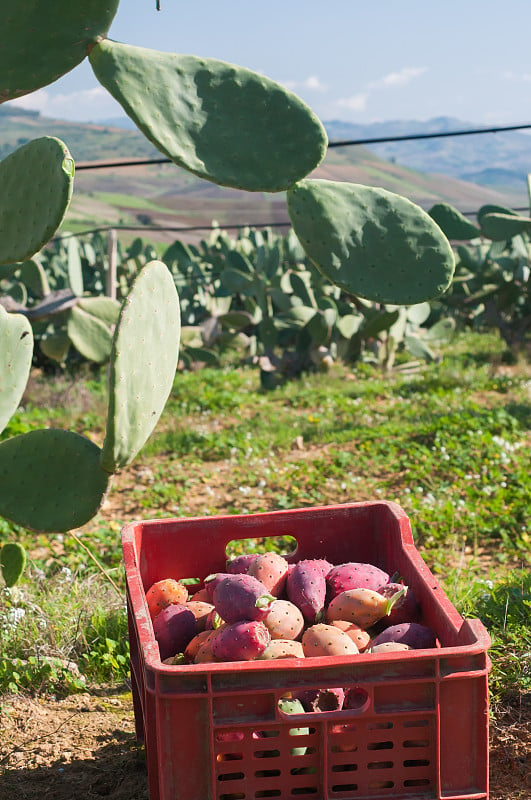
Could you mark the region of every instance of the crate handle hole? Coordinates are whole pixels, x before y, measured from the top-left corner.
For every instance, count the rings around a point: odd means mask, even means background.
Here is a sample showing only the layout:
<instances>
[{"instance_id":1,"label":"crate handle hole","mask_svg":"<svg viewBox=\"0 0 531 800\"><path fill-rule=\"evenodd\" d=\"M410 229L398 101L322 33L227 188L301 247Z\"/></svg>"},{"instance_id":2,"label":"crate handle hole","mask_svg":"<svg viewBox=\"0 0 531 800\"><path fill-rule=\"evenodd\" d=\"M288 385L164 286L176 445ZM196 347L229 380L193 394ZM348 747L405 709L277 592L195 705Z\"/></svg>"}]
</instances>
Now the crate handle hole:
<instances>
[{"instance_id":1,"label":"crate handle hole","mask_svg":"<svg viewBox=\"0 0 531 800\"><path fill-rule=\"evenodd\" d=\"M298 544L296 538L289 534L283 535L265 536L250 538L230 540L227 544L225 550L227 561L231 560L239 555L251 553L255 553L262 554L273 550L285 557L293 556L297 549Z\"/></svg>"}]
</instances>

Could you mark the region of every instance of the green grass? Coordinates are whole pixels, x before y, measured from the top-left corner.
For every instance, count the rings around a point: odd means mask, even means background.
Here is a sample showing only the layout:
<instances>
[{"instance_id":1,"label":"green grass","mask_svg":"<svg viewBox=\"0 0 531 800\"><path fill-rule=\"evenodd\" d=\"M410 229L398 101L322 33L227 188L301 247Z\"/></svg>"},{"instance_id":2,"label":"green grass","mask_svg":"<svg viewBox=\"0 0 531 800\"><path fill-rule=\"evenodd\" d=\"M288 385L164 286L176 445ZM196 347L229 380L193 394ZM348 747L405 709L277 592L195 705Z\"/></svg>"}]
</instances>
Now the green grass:
<instances>
[{"instance_id":1,"label":"green grass","mask_svg":"<svg viewBox=\"0 0 531 800\"><path fill-rule=\"evenodd\" d=\"M529 575L529 448L531 437L530 371L526 364L503 367L503 345L496 336L470 334L458 337L441 362L409 377L396 373L388 378L363 363L353 370L338 368L327 374L306 375L270 393L261 392L258 372L250 368L211 370L178 374L170 399L155 432L131 469L125 471L110 494L121 501L114 515L101 513L79 534L123 592L119 530L127 519L242 513L380 498L398 502L410 517L417 546L459 610L466 616L480 616L493 637L491 686L495 702L530 690ZM73 659L81 672L83 687L99 681L122 683L127 671L127 642L124 607L101 573L71 535L50 536L31 534L3 520L0 524L0 543L18 538L30 551L30 568L18 591L0 594L0 692L10 688L14 670L23 689L74 690L79 686L54 658ZM3 435L10 436L47 425L64 426L102 441L106 400L104 370L89 374L36 381ZM15 608L25 611L17 623Z\"/></svg>"}]
</instances>

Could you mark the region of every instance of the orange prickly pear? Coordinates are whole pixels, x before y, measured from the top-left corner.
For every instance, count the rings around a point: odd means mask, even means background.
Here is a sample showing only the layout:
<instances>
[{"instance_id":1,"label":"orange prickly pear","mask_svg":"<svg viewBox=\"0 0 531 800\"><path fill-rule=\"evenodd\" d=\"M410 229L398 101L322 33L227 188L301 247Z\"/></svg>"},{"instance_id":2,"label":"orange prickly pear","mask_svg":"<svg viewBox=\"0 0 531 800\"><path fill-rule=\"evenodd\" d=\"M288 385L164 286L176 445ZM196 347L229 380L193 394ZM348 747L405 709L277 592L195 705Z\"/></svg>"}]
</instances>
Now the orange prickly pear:
<instances>
[{"instance_id":1,"label":"orange prickly pear","mask_svg":"<svg viewBox=\"0 0 531 800\"><path fill-rule=\"evenodd\" d=\"M294 640L298 638L304 627L304 618L301 611L291 601L280 599L276 599L272 603L263 621L270 632L272 639L289 639Z\"/></svg>"},{"instance_id":2,"label":"orange prickly pear","mask_svg":"<svg viewBox=\"0 0 531 800\"><path fill-rule=\"evenodd\" d=\"M277 553L273 552L269 552L257 556L250 564L247 571L247 575L251 575L261 581L272 595L278 598L282 595L285 587L288 570L288 563L284 557Z\"/></svg>"},{"instance_id":3,"label":"orange prickly pear","mask_svg":"<svg viewBox=\"0 0 531 800\"><path fill-rule=\"evenodd\" d=\"M211 639L214 632L213 630L203 630L195 635L190 641L186 647L184 653L186 663L194 663L197 654L202 645L203 645Z\"/></svg>"},{"instance_id":4,"label":"orange prickly pear","mask_svg":"<svg viewBox=\"0 0 531 800\"><path fill-rule=\"evenodd\" d=\"M285 639L272 639L270 643L258 658L262 660L280 659L297 657L298 658L304 658L305 656L301 642Z\"/></svg>"},{"instance_id":5,"label":"orange prickly pear","mask_svg":"<svg viewBox=\"0 0 531 800\"><path fill-rule=\"evenodd\" d=\"M146 593L146 600L152 621L161 610L172 604L180 604L184 603L188 600L189 594L187 588L176 580L172 578L168 578L156 582L150 586Z\"/></svg>"},{"instance_id":6,"label":"orange prickly pear","mask_svg":"<svg viewBox=\"0 0 531 800\"><path fill-rule=\"evenodd\" d=\"M335 620L346 620L354 623L365 629L370 627L388 614L400 595L396 594L390 599L373 590L364 588L357 588L341 592L332 599L327 608L327 620L331 622Z\"/></svg>"},{"instance_id":7,"label":"orange prickly pear","mask_svg":"<svg viewBox=\"0 0 531 800\"><path fill-rule=\"evenodd\" d=\"M371 637L369 633L355 623L344 620L333 620L331 624L343 631L354 641L360 653L365 651L370 643Z\"/></svg>"},{"instance_id":8,"label":"orange prickly pear","mask_svg":"<svg viewBox=\"0 0 531 800\"><path fill-rule=\"evenodd\" d=\"M193 599L186 601L186 606L194 615L196 623L196 633L205 630L208 616L214 610L214 606L210 603L197 600Z\"/></svg>"},{"instance_id":9,"label":"orange prickly pear","mask_svg":"<svg viewBox=\"0 0 531 800\"><path fill-rule=\"evenodd\" d=\"M368 652L376 654L380 653L400 651L408 650L412 649L408 645L401 642L395 642L390 641L386 642L383 642L370 647Z\"/></svg>"},{"instance_id":10,"label":"orange prickly pear","mask_svg":"<svg viewBox=\"0 0 531 800\"><path fill-rule=\"evenodd\" d=\"M306 657L319 656L331 656L354 655L359 653L358 648L348 635L334 626L322 623L318 623L306 629L303 635L302 640L303 649Z\"/></svg>"}]
</instances>

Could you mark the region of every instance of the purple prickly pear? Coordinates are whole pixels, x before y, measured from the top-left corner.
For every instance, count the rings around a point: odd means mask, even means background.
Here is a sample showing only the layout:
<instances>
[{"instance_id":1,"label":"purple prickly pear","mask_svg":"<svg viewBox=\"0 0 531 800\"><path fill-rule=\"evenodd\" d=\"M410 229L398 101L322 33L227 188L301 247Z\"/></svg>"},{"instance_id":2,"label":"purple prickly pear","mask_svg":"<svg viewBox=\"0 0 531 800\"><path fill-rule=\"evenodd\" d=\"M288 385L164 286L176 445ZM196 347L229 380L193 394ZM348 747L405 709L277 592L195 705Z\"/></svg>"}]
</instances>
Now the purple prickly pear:
<instances>
[{"instance_id":1,"label":"purple prickly pear","mask_svg":"<svg viewBox=\"0 0 531 800\"><path fill-rule=\"evenodd\" d=\"M257 659L265 650L271 641L269 632L264 624L259 621L242 620L222 627L216 633L212 640L212 651L215 657L221 661L237 661Z\"/></svg>"},{"instance_id":2,"label":"purple prickly pear","mask_svg":"<svg viewBox=\"0 0 531 800\"><path fill-rule=\"evenodd\" d=\"M315 712L334 711L341 710L344 702L345 692L343 688L321 688L323 689L306 690L293 694L302 704L306 712Z\"/></svg>"},{"instance_id":3,"label":"purple prickly pear","mask_svg":"<svg viewBox=\"0 0 531 800\"><path fill-rule=\"evenodd\" d=\"M419 623L412 622L408 623L403 623L388 627L374 638L371 643L371 650L374 647L386 642L399 642L407 645L412 649L419 649L432 648L436 647L436 636L433 630L426 626Z\"/></svg>"},{"instance_id":4,"label":"purple prickly pear","mask_svg":"<svg viewBox=\"0 0 531 800\"><path fill-rule=\"evenodd\" d=\"M319 656L335 656L354 655L359 653L358 648L346 633L333 626L322 623L318 623L308 628L307 628L302 637L302 643L304 651L306 657Z\"/></svg>"},{"instance_id":5,"label":"purple prickly pear","mask_svg":"<svg viewBox=\"0 0 531 800\"><path fill-rule=\"evenodd\" d=\"M206 629L207 621L208 617L214 608L212 604L192 599L187 602L186 606L194 615L196 622L196 632L198 633Z\"/></svg>"},{"instance_id":6,"label":"purple prickly pear","mask_svg":"<svg viewBox=\"0 0 531 800\"><path fill-rule=\"evenodd\" d=\"M421 609L417 599L411 587L405 586L400 583L392 582L382 587L379 591L385 598L391 598L401 590L405 590L401 596L394 604L388 616L382 619L380 624L387 626L410 622L418 622L421 617Z\"/></svg>"},{"instance_id":7,"label":"purple prickly pear","mask_svg":"<svg viewBox=\"0 0 531 800\"><path fill-rule=\"evenodd\" d=\"M243 620L263 620L275 598L267 592L266 588L262 582L250 575L242 574L227 575L217 583L213 593L213 603L217 612L224 621L230 624Z\"/></svg>"},{"instance_id":8,"label":"purple prickly pear","mask_svg":"<svg viewBox=\"0 0 531 800\"><path fill-rule=\"evenodd\" d=\"M377 591L389 582L390 576L386 572L371 564L355 562L348 562L333 567L327 576L328 597L327 598L329 603L337 594L347 590L359 588L365 588Z\"/></svg>"},{"instance_id":9,"label":"purple prickly pear","mask_svg":"<svg viewBox=\"0 0 531 800\"><path fill-rule=\"evenodd\" d=\"M163 660L185 651L186 647L196 633L194 614L183 604L171 604L159 612L153 621L154 635L159 647L160 658Z\"/></svg>"},{"instance_id":10,"label":"purple prickly pear","mask_svg":"<svg viewBox=\"0 0 531 800\"><path fill-rule=\"evenodd\" d=\"M320 559L306 559L298 562L289 570L286 585L286 590L289 600L299 608L308 623L313 624L322 618L326 599L326 578L327 570L325 561Z\"/></svg>"},{"instance_id":11,"label":"purple prickly pear","mask_svg":"<svg viewBox=\"0 0 531 800\"><path fill-rule=\"evenodd\" d=\"M285 587L288 569L288 563L284 557L274 552L270 552L259 555L248 567L247 574L251 575L261 581L267 588L270 593L277 598L281 596Z\"/></svg>"},{"instance_id":12,"label":"purple prickly pear","mask_svg":"<svg viewBox=\"0 0 531 800\"><path fill-rule=\"evenodd\" d=\"M219 582L230 574L226 572L217 572L219 573L214 573L208 576L204 579L204 588L207 594L207 601L211 603L213 602L213 595L216 587Z\"/></svg>"},{"instance_id":13,"label":"purple prickly pear","mask_svg":"<svg viewBox=\"0 0 531 800\"><path fill-rule=\"evenodd\" d=\"M281 599L276 599L271 605L267 613L263 619L264 623L270 632L272 639L287 639L294 640L298 638L304 627L304 617L298 607L290 601Z\"/></svg>"},{"instance_id":14,"label":"purple prickly pear","mask_svg":"<svg viewBox=\"0 0 531 800\"><path fill-rule=\"evenodd\" d=\"M259 554L253 553L251 554L242 554L228 561L226 567L227 573L232 574L238 574L247 573L252 562L257 559Z\"/></svg>"}]
</instances>

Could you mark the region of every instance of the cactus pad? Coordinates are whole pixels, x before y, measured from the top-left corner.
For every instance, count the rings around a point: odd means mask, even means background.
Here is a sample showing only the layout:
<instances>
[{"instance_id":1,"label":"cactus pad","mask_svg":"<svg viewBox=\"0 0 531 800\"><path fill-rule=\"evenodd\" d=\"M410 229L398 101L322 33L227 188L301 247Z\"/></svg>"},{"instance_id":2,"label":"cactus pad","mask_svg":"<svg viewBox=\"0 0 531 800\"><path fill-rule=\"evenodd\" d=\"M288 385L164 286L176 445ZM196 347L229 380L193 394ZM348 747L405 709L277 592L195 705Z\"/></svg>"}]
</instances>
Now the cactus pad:
<instances>
[{"instance_id":1,"label":"cactus pad","mask_svg":"<svg viewBox=\"0 0 531 800\"><path fill-rule=\"evenodd\" d=\"M0 516L26 528L39 532L63 532L81 526L90 520L98 511L108 486L109 476L99 467L100 449L88 439L76 433L57 429L41 429L13 437L0 443Z\"/></svg>"},{"instance_id":2,"label":"cactus pad","mask_svg":"<svg viewBox=\"0 0 531 800\"><path fill-rule=\"evenodd\" d=\"M26 550L21 544L14 542L9 542L4 544L0 551L0 564L2 573L6 586L10 588L16 584L22 575L26 566L27 560Z\"/></svg>"},{"instance_id":3,"label":"cactus pad","mask_svg":"<svg viewBox=\"0 0 531 800\"><path fill-rule=\"evenodd\" d=\"M459 211L447 203L437 203L429 210L429 214L442 230L448 239L463 240L469 240L480 237L482 232Z\"/></svg>"},{"instance_id":4,"label":"cactus pad","mask_svg":"<svg viewBox=\"0 0 531 800\"><path fill-rule=\"evenodd\" d=\"M53 7L41 0L22 0L18 2L5 4L2 10L2 22L0 30L0 103L26 94L51 83L72 69L87 56L87 47L106 34L117 10L119 0L84 0L80 3L69 0L54 0Z\"/></svg>"},{"instance_id":5,"label":"cactus pad","mask_svg":"<svg viewBox=\"0 0 531 800\"><path fill-rule=\"evenodd\" d=\"M130 463L145 443L159 419L171 390L178 362L180 334L180 311L179 300L173 279L166 265L157 260L147 264L138 275L123 305L114 338L110 362L109 393L109 406L106 432L101 461L103 469L111 473Z\"/></svg>"},{"instance_id":6,"label":"cactus pad","mask_svg":"<svg viewBox=\"0 0 531 800\"><path fill-rule=\"evenodd\" d=\"M67 333L73 345L83 357L95 363L103 363L107 361L111 353L112 339L112 333L109 327L101 320L74 305L70 311L67 322Z\"/></svg>"},{"instance_id":7,"label":"cactus pad","mask_svg":"<svg viewBox=\"0 0 531 800\"><path fill-rule=\"evenodd\" d=\"M0 304L0 432L4 429L11 416L16 410L19 404L29 376L33 353L33 337L31 325L24 315L7 313Z\"/></svg>"},{"instance_id":8,"label":"cactus pad","mask_svg":"<svg viewBox=\"0 0 531 800\"><path fill-rule=\"evenodd\" d=\"M441 230L426 212L409 200L386 190L342 182L308 179L301 182L288 191L288 209L293 228L310 259L324 276L350 294L382 303L409 305L433 298L443 293L449 286L455 266L452 248Z\"/></svg>"},{"instance_id":9,"label":"cactus pad","mask_svg":"<svg viewBox=\"0 0 531 800\"><path fill-rule=\"evenodd\" d=\"M492 212L482 215L480 223L483 235L494 241L503 241L508 240L515 236L525 232L529 234L531 231L531 218L513 214Z\"/></svg>"},{"instance_id":10,"label":"cactus pad","mask_svg":"<svg viewBox=\"0 0 531 800\"><path fill-rule=\"evenodd\" d=\"M16 150L0 163L0 229L2 233L0 240L0 264L23 261L36 253L52 236L62 221L70 201L73 188L74 162L65 144L55 137L43 137L31 141Z\"/></svg>"},{"instance_id":11,"label":"cactus pad","mask_svg":"<svg viewBox=\"0 0 531 800\"><path fill-rule=\"evenodd\" d=\"M327 145L326 133L318 118L299 97L268 78L244 68L214 59L161 52L105 40L93 47L89 58L97 78L120 104L150 141L178 165L201 177L218 184L251 191L283 191L313 170L323 160Z\"/></svg>"}]
</instances>

